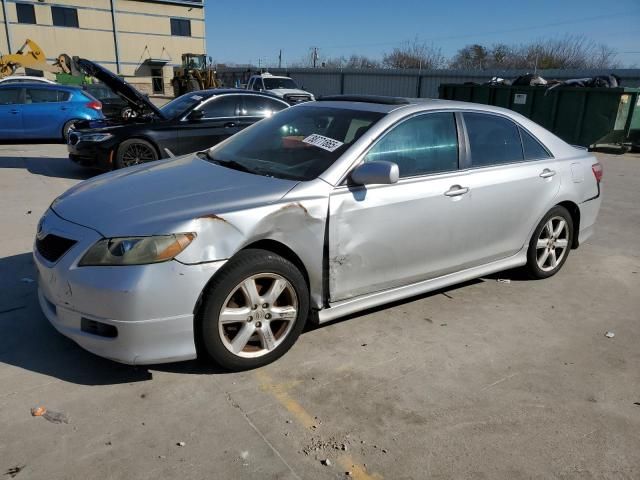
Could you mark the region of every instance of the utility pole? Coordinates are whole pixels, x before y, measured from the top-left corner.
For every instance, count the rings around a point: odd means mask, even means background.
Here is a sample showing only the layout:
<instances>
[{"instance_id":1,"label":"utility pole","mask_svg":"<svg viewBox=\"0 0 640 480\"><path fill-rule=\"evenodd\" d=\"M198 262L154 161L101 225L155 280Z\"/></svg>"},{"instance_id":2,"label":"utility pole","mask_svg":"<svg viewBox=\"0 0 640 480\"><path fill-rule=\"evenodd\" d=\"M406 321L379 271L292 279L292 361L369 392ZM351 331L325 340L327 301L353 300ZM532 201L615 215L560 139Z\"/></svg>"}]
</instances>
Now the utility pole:
<instances>
[{"instance_id":1,"label":"utility pole","mask_svg":"<svg viewBox=\"0 0 640 480\"><path fill-rule=\"evenodd\" d=\"M281 69L282 67L282 49L279 50L278 63L278 68Z\"/></svg>"},{"instance_id":2,"label":"utility pole","mask_svg":"<svg viewBox=\"0 0 640 480\"><path fill-rule=\"evenodd\" d=\"M318 54L318 48L313 46L312 59L313 68L316 68L317 66Z\"/></svg>"}]
</instances>

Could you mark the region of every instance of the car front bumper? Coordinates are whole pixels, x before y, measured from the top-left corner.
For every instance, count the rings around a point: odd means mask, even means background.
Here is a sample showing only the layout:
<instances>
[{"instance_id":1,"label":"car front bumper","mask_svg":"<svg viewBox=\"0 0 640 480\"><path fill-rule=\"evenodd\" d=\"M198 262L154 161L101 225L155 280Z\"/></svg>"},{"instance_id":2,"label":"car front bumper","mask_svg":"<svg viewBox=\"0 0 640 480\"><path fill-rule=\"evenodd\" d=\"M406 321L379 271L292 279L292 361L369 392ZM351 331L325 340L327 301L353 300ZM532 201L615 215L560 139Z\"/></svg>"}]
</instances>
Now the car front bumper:
<instances>
[{"instance_id":1,"label":"car front bumper","mask_svg":"<svg viewBox=\"0 0 640 480\"><path fill-rule=\"evenodd\" d=\"M45 216L43 234L51 233L78 241L55 262L49 262L34 245L34 259L38 272L38 290L39 302L46 317L57 330L94 354L127 364L153 364L192 359L196 357L194 333L194 311L201 293L212 276L226 262L222 261L196 265L187 265L174 261L149 265L106 267L78 267L77 263L89 247L102 237L97 232L62 219L50 210Z\"/></svg>"},{"instance_id":2,"label":"car front bumper","mask_svg":"<svg viewBox=\"0 0 640 480\"><path fill-rule=\"evenodd\" d=\"M67 146L69 157L73 162L83 166L109 171L113 169L113 164L117 152L118 142L107 141L105 142L79 142L75 144L68 143Z\"/></svg>"}]
</instances>

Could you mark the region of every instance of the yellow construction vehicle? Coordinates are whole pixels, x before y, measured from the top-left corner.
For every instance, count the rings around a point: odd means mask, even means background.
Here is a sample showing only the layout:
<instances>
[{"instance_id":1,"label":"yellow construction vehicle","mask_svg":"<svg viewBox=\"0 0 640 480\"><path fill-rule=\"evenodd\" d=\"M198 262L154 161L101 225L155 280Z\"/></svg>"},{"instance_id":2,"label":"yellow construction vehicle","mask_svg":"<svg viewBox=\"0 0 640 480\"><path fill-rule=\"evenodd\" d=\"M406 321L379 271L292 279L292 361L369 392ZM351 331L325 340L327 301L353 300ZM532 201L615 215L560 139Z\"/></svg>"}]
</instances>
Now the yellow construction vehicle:
<instances>
[{"instance_id":1,"label":"yellow construction vehicle","mask_svg":"<svg viewBox=\"0 0 640 480\"><path fill-rule=\"evenodd\" d=\"M216 77L216 73L211 64L210 59L208 64L206 55L202 54L186 53L182 55L182 63L181 67L175 68L172 83L174 91L174 95L178 96L188 92L218 87L222 84Z\"/></svg>"},{"instance_id":2,"label":"yellow construction vehicle","mask_svg":"<svg viewBox=\"0 0 640 480\"><path fill-rule=\"evenodd\" d=\"M34 40L27 39L20 49L16 53L4 55L0 57L0 79L12 75L18 68L22 68L56 73L76 74L76 70L73 66L71 59L68 55L64 54L59 55L53 64L48 64L44 52Z\"/></svg>"}]
</instances>

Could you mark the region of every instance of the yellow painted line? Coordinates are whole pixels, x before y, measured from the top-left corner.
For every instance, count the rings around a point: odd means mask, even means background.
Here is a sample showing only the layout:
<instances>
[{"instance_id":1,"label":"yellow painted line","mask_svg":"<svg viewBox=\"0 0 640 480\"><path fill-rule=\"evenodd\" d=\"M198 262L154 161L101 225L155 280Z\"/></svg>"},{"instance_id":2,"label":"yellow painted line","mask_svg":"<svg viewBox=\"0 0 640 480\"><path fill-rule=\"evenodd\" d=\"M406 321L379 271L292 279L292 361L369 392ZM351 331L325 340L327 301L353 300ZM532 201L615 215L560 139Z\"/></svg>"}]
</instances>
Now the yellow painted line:
<instances>
[{"instance_id":1,"label":"yellow painted line","mask_svg":"<svg viewBox=\"0 0 640 480\"><path fill-rule=\"evenodd\" d=\"M286 385L281 385L275 384L270 376L265 372L256 370L255 375L258 379L262 390L271 394L296 418L296 420L306 428L310 429L317 423L313 416L308 413L305 409L286 392Z\"/></svg>"},{"instance_id":2,"label":"yellow painted line","mask_svg":"<svg viewBox=\"0 0 640 480\"><path fill-rule=\"evenodd\" d=\"M287 389L301 382L275 383L271 377L263 370L258 370L253 372L258 381L262 390L272 395L288 412L294 416L298 423L309 429L318 423L314 417L305 410L303 406L288 394ZM384 480L381 475L368 473L365 467L355 462L353 458L349 455L345 454L338 457L337 462L343 470L351 472L350 477L356 480Z\"/></svg>"},{"instance_id":3,"label":"yellow painted line","mask_svg":"<svg viewBox=\"0 0 640 480\"><path fill-rule=\"evenodd\" d=\"M349 455L341 455L337 460L340 465L344 470L345 472L347 471L351 472L350 478L357 480L383 480L382 476L378 474L369 474L364 466L358 464L354 462L353 458Z\"/></svg>"}]
</instances>

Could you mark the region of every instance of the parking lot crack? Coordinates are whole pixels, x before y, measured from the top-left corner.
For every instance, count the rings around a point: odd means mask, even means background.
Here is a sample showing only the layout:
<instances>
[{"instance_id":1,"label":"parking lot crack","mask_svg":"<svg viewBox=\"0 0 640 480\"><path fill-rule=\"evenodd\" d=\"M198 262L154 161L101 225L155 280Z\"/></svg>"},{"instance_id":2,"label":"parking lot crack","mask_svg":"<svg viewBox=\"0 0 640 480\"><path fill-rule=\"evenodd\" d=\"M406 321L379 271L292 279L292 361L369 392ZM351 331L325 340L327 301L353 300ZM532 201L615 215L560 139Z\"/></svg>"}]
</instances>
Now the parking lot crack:
<instances>
[{"instance_id":1,"label":"parking lot crack","mask_svg":"<svg viewBox=\"0 0 640 480\"><path fill-rule=\"evenodd\" d=\"M233 398L229 392L225 392L225 397L228 403L233 407L239 410L245 420L249 425L259 436L268 446L290 471L295 478L299 480L303 480L301 478L292 467L284 458L274 445L272 444L252 421L246 413L242 408Z\"/></svg>"}]
</instances>

